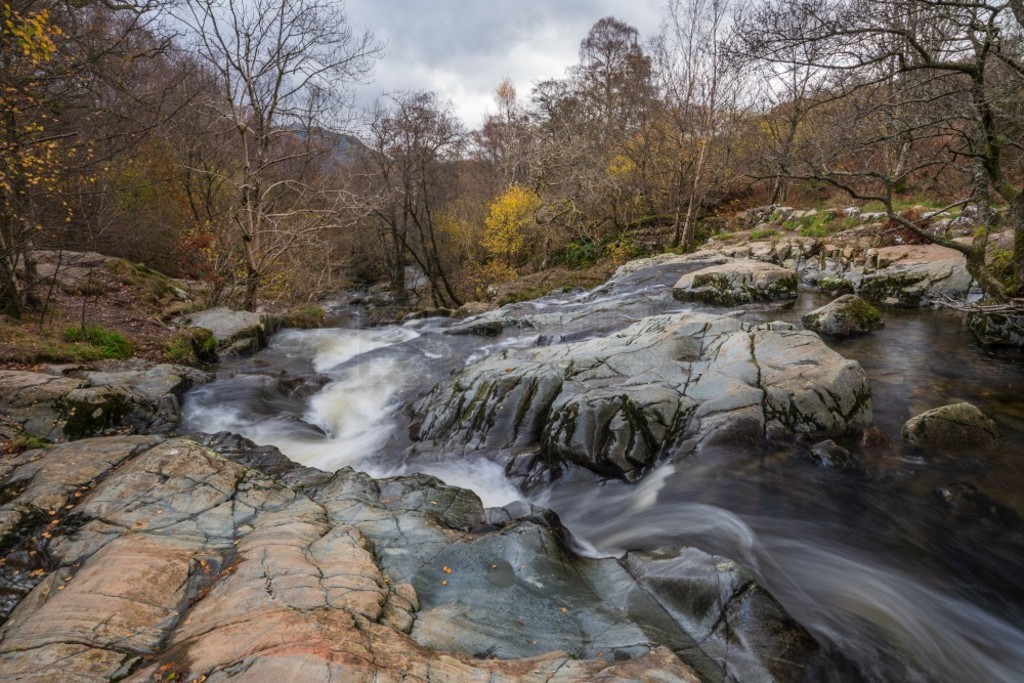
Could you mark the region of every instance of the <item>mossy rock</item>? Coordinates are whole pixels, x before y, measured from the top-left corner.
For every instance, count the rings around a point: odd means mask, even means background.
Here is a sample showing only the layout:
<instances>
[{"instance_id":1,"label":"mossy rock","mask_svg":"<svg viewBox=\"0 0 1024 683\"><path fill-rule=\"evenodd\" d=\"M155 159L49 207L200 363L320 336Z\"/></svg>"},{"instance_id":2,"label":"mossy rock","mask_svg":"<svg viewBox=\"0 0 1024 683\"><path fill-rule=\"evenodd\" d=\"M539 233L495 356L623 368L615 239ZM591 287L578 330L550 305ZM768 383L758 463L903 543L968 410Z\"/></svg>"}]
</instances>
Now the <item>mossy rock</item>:
<instances>
[{"instance_id":1,"label":"mossy rock","mask_svg":"<svg viewBox=\"0 0 1024 683\"><path fill-rule=\"evenodd\" d=\"M817 282L817 287L821 290L835 294L852 294L854 290L853 284L844 278L824 277Z\"/></svg>"},{"instance_id":2,"label":"mossy rock","mask_svg":"<svg viewBox=\"0 0 1024 683\"><path fill-rule=\"evenodd\" d=\"M863 334L885 327L881 313L875 308L856 295L848 294L839 297L830 303L803 316L802 321L807 329L823 334L843 336Z\"/></svg>"},{"instance_id":3,"label":"mossy rock","mask_svg":"<svg viewBox=\"0 0 1024 683\"><path fill-rule=\"evenodd\" d=\"M55 402L55 407L63 422L62 432L67 438L72 440L102 435L105 431L123 426L126 417L130 414L132 407L130 399L123 394L106 388L92 387L76 390Z\"/></svg>"},{"instance_id":4,"label":"mossy rock","mask_svg":"<svg viewBox=\"0 0 1024 683\"><path fill-rule=\"evenodd\" d=\"M206 328L196 327L182 329L176 333L165 347L165 353L167 360L174 363L193 366L214 363L218 361L217 346L217 341L212 332Z\"/></svg>"},{"instance_id":5,"label":"mossy rock","mask_svg":"<svg viewBox=\"0 0 1024 683\"><path fill-rule=\"evenodd\" d=\"M268 328L273 331L283 328L306 329L323 328L327 316L323 308L314 304L308 304L290 309L281 315L272 317L268 324Z\"/></svg>"},{"instance_id":6,"label":"mossy rock","mask_svg":"<svg viewBox=\"0 0 1024 683\"><path fill-rule=\"evenodd\" d=\"M902 436L905 441L919 446L939 448L949 450L986 449L997 445L1001 435L995 422L985 415L975 406L969 403L963 402L932 409L907 421L902 429Z\"/></svg>"},{"instance_id":7,"label":"mossy rock","mask_svg":"<svg viewBox=\"0 0 1024 683\"><path fill-rule=\"evenodd\" d=\"M170 278L146 266L128 261L124 259L113 259L105 265L108 271L124 284L132 288L140 299L149 305L156 306L173 296L174 287Z\"/></svg>"},{"instance_id":8,"label":"mossy rock","mask_svg":"<svg viewBox=\"0 0 1024 683\"><path fill-rule=\"evenodd\" d=\"M728 307L755 302L763 302L795 298L797 294L798 277L793 270L757 260L741 259L711 266L682 276L673 289L673 295L677 300L699 302Z\"/></svg>"}]
</instances>

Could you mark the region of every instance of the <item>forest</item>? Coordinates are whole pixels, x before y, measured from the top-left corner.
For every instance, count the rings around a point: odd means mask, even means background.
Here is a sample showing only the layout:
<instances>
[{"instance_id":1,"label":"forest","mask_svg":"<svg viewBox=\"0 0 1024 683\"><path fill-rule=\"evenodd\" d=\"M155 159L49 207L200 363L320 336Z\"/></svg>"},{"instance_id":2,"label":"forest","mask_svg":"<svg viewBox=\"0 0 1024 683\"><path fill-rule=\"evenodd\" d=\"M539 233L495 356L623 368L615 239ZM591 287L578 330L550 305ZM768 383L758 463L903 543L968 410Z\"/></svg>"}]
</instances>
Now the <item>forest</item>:
<instances>
[{"instance_id":1,"label":"forest","mask_svg":"<svg viewBox=\"0 0 1024 683\"><path fill-rule=\"evenodd\" d=\"M401 296L410 266L425 279L433 307L451 307L487 297L488 287L554 267L572 271L662 250L686 251L722 229L726 216L753 205L797 203L810 206L870 205L886 214L890 225L959 251L991 301L1010 301L1024 288L1024 6L1020 0L768 0L754 4L715 0L667 0L662 31L652 37L613 17L600 18L586 35L563 37L579 44L579 60L562 78L529 84L496 83L491 111L476 131L458 119L451 104L428 90L389 93L367 112L355 109L353 94L371 80L375 63L387 53L370 28L350 25L343 4L326 0L81 0L4 0L0 46L0 308L15 319L40 306L32 253L41 249L91 251L123 257L169 274L207 282L210 304L225 302L252 310L265 301L304 302L354 286L386 282ZM929 231L926 218L905 209L921 199L946 208L975 207L982 225L970 244ZM1011 229L1012 244L988 245L986 235Z\"/></svg>"}]
</instances>

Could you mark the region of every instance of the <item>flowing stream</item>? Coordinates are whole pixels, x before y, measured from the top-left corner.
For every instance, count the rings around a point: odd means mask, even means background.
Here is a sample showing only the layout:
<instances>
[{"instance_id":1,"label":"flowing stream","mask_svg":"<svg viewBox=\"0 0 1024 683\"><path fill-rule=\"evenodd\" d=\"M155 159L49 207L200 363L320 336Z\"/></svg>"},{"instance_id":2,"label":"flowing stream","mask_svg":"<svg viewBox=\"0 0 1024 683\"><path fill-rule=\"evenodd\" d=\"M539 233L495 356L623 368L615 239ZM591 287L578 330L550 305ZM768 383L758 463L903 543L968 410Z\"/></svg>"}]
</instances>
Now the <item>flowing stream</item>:
<instances>
[{"instance_id":1,"label":"flowing stream","mask_svg":"<svg viewBox=\"0 0 1024 683\"><path fill-rule=\"evenodd\" d=\"M587 553L600 556L663 546L694 546L744 563L800 623L852 661L866 681L1022 681L1024 677L1024 528L1018 511L1024 511L1024 354L1016 351L986 351L975 345L950 312L886 310L886 329L859 338L828 341L836 351L863 364L872 384L875 425L898 445L891 451L861 453L857 442L843 443L862 459L863 473L823 469L787 451L721 450L662 464L635 485L572 472L546 489L523 492L505 478L502 467L486 460L407 463L409 406L416 397L467 364L500 349L573 341L619 329L645 316L694 308L671 299L670 289L680 270L662 267L643 270L591 292L546 297L516 308L546 323L539 330L513 329L493 338L443 334L451 321L432 319L370 329L286 330L274 336L269 347L254 357L222 366L218 380L191 392L184 403L188 428L205 432L234 431L262 444L274 444L293 460L325 470L351 466L379 477L417 470L474 490L489 507L525 498L555 510ZM913 415L956 400L970 400L998 423L1004 445L988 453L927 452L899 446L901 426ZM828 299L806 290L793 307L752 308L739 314L745 321L797 320Z\"/></svg>"}]
</instances>

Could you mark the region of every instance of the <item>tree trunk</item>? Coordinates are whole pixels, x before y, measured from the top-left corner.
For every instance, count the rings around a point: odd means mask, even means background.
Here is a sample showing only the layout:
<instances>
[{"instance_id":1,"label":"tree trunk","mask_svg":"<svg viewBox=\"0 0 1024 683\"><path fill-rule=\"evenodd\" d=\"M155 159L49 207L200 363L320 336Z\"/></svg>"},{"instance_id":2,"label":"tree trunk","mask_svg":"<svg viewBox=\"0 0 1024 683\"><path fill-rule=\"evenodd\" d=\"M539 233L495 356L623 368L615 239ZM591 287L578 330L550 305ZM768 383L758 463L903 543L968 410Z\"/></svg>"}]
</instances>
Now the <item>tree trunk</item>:
<instances>
[{"instance_id":1,"label":"tree trunk","mask_svg":"<svg viewBox=\"0 0 1024 683\"><path fill-rule=\"evenodd\" d=\"M1011 296L1024 296L1024 191L1020 191L1009 204L1009 217L1010 225L1013 231L1014 239L1013 259L1015 264L1016 280L1010 292Z\"/></svg>"},{"instance_id":2,"label":"tree trunk","mask_svg":"<svg viewBox=\"0 0 1024 683\"><path fill-rule=\"evenodd\" d=\"M22 311L22 299L15 271L13 254L3 253L0 257L0 312L15 318L20 318Z\"/></svg>"}]
</instances>

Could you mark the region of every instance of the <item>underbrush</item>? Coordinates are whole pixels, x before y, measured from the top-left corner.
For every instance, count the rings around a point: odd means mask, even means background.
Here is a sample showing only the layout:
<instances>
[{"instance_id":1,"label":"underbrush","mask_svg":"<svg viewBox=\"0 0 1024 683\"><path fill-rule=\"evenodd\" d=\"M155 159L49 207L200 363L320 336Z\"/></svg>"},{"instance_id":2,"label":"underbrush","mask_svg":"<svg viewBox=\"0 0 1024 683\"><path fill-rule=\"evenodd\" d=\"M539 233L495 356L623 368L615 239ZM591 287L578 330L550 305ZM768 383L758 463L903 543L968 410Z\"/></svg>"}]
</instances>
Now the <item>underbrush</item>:
<instances>
[{"instance_id":1,"label":"underbrush","mask_svg":"<svg viewBox=\"0 0 1024 683\"><path fill-rule=\"evenodd\" d=\"M557 253L553 259L553 265L578 270L589 268L603 261L609 260L620 264L631 259L638 258L648 255L648 249L627 236L611 236L598 240L585 236L573 240Z\"/></svg>"}]
</instances>

